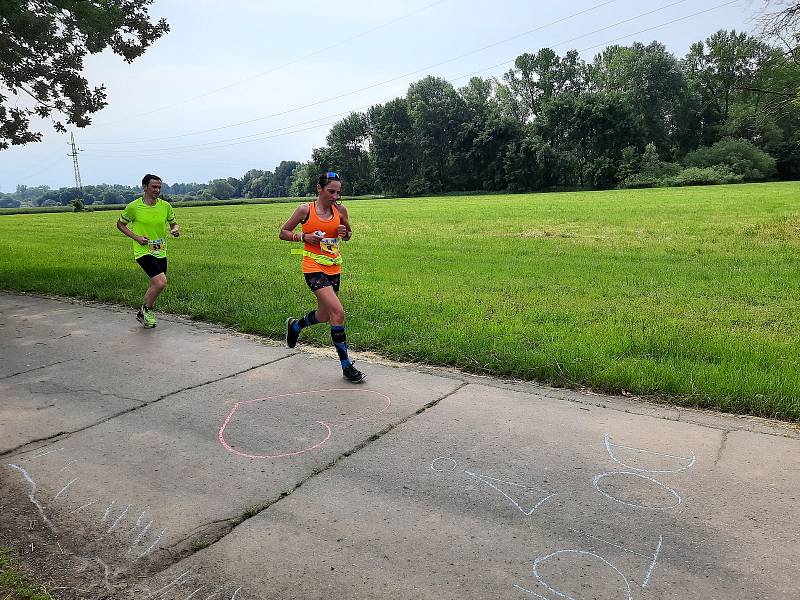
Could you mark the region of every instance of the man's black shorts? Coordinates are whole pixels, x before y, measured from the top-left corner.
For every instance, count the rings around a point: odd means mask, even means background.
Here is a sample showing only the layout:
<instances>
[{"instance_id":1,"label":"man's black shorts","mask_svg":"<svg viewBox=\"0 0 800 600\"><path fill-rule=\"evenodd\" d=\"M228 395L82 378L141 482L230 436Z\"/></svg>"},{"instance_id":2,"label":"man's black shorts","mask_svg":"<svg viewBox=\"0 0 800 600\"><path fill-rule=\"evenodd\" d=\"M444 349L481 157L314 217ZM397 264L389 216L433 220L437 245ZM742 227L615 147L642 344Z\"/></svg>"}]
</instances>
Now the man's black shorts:
<instances>
[{"instance_id":1,"label":"man's black shorts","mask_svg":"<svg viewBox=\"0 0 800 600\"><path fill-rule=\"evenodd\" d=\"M166 274L167 270L167 258L158 258L152 255L148 254L137 258L136 261L142 268L150 278L154 277L162 273Z\"/></svg>"},{"instance_id":2,"label":"man's black shorts","mask_svg":"<svg viewBox=\"0 0 800 600\"><path fill-rule=\"evenodd\" d=\"M305 280L312 292L325 287L333 287L334 291L338 295L340 283L340 274L330 275L320 272L304 273Z\"/></svg>"}]
</instances>

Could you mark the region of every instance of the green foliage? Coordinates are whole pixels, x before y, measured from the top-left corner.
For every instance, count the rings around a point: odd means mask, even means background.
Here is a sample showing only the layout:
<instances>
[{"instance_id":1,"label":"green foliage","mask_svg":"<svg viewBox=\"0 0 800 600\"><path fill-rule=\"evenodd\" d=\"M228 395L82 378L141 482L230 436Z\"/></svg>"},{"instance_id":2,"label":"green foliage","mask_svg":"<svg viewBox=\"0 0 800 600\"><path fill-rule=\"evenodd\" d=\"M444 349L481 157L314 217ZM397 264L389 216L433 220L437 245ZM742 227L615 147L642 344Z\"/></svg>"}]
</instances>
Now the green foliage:
<instances>
[{"instance_id":1,"label":"green foliage","mask_svg":"<svg viewBox=\"0 0 800 600\"><path fill-rule=\"evenodd\" d=\"M231 177L210 182L164 185L164 194L201 201L314 195L315 180L322 170L335 170L342 176L344 196L378 194L404 196L487 190L524 192L533 190L636 188L800 177L800 105L794 105L800 85L800 55L795 44L788 52L742 32L721 30L693 45L681 61L658 42L608 47L587 64L574 49L561 56L548 48L520 55L501 81L474 77L460 90L444 79L428 76L410 85L405 96L351 114L332 126L323 147L314 149L310 162L282 161L274 171L251 169L239 179ZM80 196L74 188L51 189L19 189L6 203L66 205ZM88 205L125 203L142 193L137 186L86 186L82 200Z\"/></svg>"},{"instance_id":2,"label":"green foliage","mask_svg":"<svg viewBox=\"0 0 800 600\"><path fill-rule=\"evenodd\" d=\"M412 189L419 159L408 104L405 99L398 98L388 102L382 106L378 105L370 108L369 115L371 130L370 148L378 187L387 194L399 196L412 194L422 190Z\"/></svg>"},{"instance_id":3,"label":"green foliage","mask_svg":"<svg viewBox=\"0 0 800 600\"><path fill-rule=\"evenodd\" d=\"M676 129L669 123L688 95L688 80L678 61L661 43L654 42L646 46L635 42L631 47L610 46L595 58L590 70L590 77L598 90L621 93L625 103L631 107L637 121L644 131L644 137L652 142L661 151L673 146Z\"/></svg>"},{"instance_id":4,"label":"green foliage","mask_svg":"<svg viewBox=\"0 0 800 600\"><path fill-rule=\"evenodd\" d=\"M289 196L300 197L304 197L315 193L315 182L318 176L317 169L313 163L309 162L307 163L299 164L292 173L288 191Z\"/></svg>"},{"instance_id":5,"label":"green foliage","mask_svg":"<svg viewBox=\"0 0 800 600\"><path fill-rule=\"evenodd\" d=\"M772 143L766 147L767 152L776 159L776 167L778 178L785 180L800 180L800 134L796 134L795 136L787 140Z\"/></svg>"},{"instance_id":6,"label":"green foliage","mask_svg":"<svg viewBox=\"0 0 800 600\"><path fill-rule=\"evenodd\" d=\"M147 11L153 0L81 1L50 1L4 0L0 5L0 21L3 25L0 41L0 82L14 97L23 95L34 100L34 108L20 108L16 101L0 94L0 150L16 145L39 141L43 135L30 129L30 118L50 118L56 131L65 131L64 121L82 128L90 124L90 116L106 106L106 95L103 86L91 89L81 74L85 55L98 53L107 48L130 63L139 56L154 42L170 30L164 18L152 25Z\"/></svg>"},{"instance_id":7,"label":"green foliage","mask_svg":"<svg viewBox=\"0 0 800 600\"><path fill-rule=\"evenodd\" d=\"M445 193L460 190L534 190L685 185L696 180L714 182L797 176L800 166L795 134L800 128L800 108L789 104L800 85L800 54L787 53L747 34L721 30L693 45L681 61L658 42L608 47L587 65L573 49L561 57L548 48L518 56L513 67L499 80L475 78L458 90L441 78L427 77L411 85L405 96L351 115L333 127L326 147L315 149L313 159L318 168L333 168L343 175L346 190L371 190L397 196ZM712 147L727 136L748 140L763 151L781 154L776 171L762 153L752 169L744 163L755 160L751 151L745 161L686 165L701 168L681 174L683 157L701 147ZM717 164L727 165L727 169L702 170Z\"/></svg>"},{"instance_id":8,"label":"green foliage","mask_svg":"<svg viewBox=\"0 0 800 600\"><path fill-rule=\"evenodd\" d=\"M727 166L728 170L745 180L754 181L768 179L776 174L776 162L774 158L748 141L741 139L726 138L710 147L704 147L690 153L685 157L684 162L687 166L701 167Z\"/></svg>"},{"instance_id":9,"label":"green foliage","mask_svg":"<svg viewBox=\"0 0 800 600\"><path fill-rule=\"evenodd\" d=\"M366 193L370 193L374 190L371 159L367 147L369 136L368 116L364 113L354 112L344 119L334 124L327 137L327 147L313 150L312 161L317 167L318 173L333 170L347 175L342 182L342 192L346 195L358 195Z\"/></svg>"},{"instance_id":10,"label":"green foliage","mask_svg":"<svg viewBox=\"0 0 800 600\"><path fill-rule=\"evenodd\" d=\"M230 199L236 194L237 190L235 186L223 179L216 179L209 182L209 187L207 192L211 197L222 200Z\"/></svg>"},{"instance_id":11,"label":"green foliage","mask_svg":"<svg viewBox=\"0 0 800 600\"><path fill-rule=\"evenodd\" d=\"M20 206L20 201L14 199L8 196L2 195L4 196L0 196L0 208L16 208Z\"/></svg>"},{"instance_id":12,"label":"green foliage","mask_svg":"<svg viewBox=\"0 0 800 600\"><path fill-rule=\"evenodd\" d=\"M682 186L709 185L733 183L737 183L742 181L743 177L730 170L727 165L716 165L707 167L689 167L670 177L664 178L660 181L660 186Z\"/></svg>"}]
</instances>

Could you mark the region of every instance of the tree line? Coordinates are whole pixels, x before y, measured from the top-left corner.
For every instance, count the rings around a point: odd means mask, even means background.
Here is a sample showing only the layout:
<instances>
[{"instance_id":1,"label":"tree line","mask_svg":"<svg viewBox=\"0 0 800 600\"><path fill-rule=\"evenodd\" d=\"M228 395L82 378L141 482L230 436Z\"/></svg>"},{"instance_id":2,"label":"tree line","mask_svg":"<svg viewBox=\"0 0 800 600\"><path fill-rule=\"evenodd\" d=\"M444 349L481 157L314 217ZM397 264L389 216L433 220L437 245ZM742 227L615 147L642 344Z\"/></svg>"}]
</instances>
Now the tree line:
<instances>
[{"instance_id":1,"label":"tree line","mask_svg":"<svg viewBox=\"0 0 800 600\"><path fill-rule=\"evenodd\" d=\"M266 198L296 196L303 196L309 193L307 166L297 161L281 161L274 171L253 169L248 171L240 178L230 177L211 180L207 183L163 183L162 196L170 200L225 200L233 198ZM38 206L95 205L113 205L126 204L143 194L140 186L101 184L84 186L82 190L71 186L53 189L46 185L34 186L18 185L15 192L8 194L0 193L0 208L16 208L22 206Z\"/></svg>"},{"instance_id":2,"label":"tree line","mask_svg":"<svg viewBox=\"0 0 800 600\"><path fill-rule=\"evenodd\" d=\"M684 58L676 58L660 43L609 46L587 64L574 50L560 56L548 48L518 56L512 69L499 78L473 78L461 89L443 79L429 76L411 85L406 96L351 114L332 126L324 147L313 150L311 171L334 169L343 173L345 194L375 193L409 195L475 190L527 191L570 188L595 189L800 178L800 109L797 92L800 87L800 55L796 43L787 51L748 34L722 30L691 46Z\"/></svg>"},{"instance_id":3,"label":"tree line","mask_svg":"<svg viewBox=\"0 0 800 600\"><path fill-rule=\"evenodd\" d=\"M796 40L783 49L748 34L722 30L691 46L684 58L675 57L660 43L609 46L587 63L573 49L561 57L548 47L518 56L512 68L499 78L473 77L460 89L442 78L428 76L410 85L406 95L347 116L330 127L325 146L313 150L310 162L282 161L273 171L252 169L239 178L216 179L205 183L164 183L164 194L177 199L208 200L312 195L318 172L332 169L342 174L345 195L377 194L402 196L465 191L533 191L559 189L594 189L723 183L772 179L800 179L800 52ZM75 188L19 187L14 194L0 194L0 207L71 204L81 195ZM140 195L139 186L102 185L83 187L84 204L123 204Z\"/></svg>"}]
</instances>

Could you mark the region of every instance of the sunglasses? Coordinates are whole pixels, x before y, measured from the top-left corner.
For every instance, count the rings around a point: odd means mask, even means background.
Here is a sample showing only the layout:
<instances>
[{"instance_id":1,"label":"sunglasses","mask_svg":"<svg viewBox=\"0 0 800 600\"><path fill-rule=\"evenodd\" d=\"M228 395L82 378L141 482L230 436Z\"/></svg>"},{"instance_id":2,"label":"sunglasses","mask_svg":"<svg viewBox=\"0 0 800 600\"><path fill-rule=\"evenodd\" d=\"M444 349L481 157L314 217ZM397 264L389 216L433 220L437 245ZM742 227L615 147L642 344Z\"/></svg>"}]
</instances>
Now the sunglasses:
<instances>
[{"instance_id":1,"label":"sunglasses","mask_svg":"<svg viewBox=\"0 0 800 600\"><path fill-rule=\"evenodd\" d=\"M339 175L335 172L331 171L328 171L325 175L326 178L330 180L340 180L340 179Z\"/></svg>"}]
</instances>

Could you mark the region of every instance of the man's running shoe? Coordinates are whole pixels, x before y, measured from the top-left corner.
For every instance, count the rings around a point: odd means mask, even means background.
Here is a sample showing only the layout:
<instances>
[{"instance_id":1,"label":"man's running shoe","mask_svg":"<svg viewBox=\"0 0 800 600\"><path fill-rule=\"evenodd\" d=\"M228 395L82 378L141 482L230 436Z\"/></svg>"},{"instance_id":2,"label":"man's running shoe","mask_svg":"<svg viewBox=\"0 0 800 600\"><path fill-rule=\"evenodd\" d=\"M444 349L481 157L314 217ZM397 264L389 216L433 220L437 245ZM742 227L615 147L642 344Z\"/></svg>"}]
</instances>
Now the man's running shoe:
<instances>
[{"instance_id":1,"label":"man's running shoe","mask_svg":"<svg viewBox=\"0 0 800 600\"><path fill-rule=\"evenodd\" d=\"M152 328L156 327L157 322L154 314L152 310L146 307L142 307L142 309L144 320L144 328Z\"/></svg>"},{"instance_id":2,"label":"man's running shoe","mask_svg":"<svg viewBox=\"0 0 800 600\"><path fill-rule=\"evenodd\" d=\"M365 374L357 369L356 370L355 366L351 363L344 368L343 373L343 377L349 381L353 383L359 383L363 382L366 378Z\"/></svg>"},{"instance_id":3,"label":"man's running shoe","mask_svg":"<svg viewBox=\"0 0 800 600\"><path fill-rule=\"evenodd\" d=\"M285 338L286 344L289 348L294 348L296 345L299 336L299 332L295 332L293 325L298 321L292 317L288 317L286 321L286 334Z\"/></svg>"}]
</instances>

